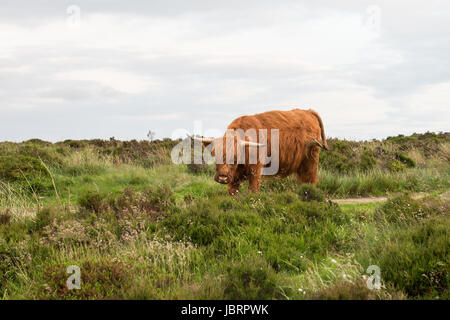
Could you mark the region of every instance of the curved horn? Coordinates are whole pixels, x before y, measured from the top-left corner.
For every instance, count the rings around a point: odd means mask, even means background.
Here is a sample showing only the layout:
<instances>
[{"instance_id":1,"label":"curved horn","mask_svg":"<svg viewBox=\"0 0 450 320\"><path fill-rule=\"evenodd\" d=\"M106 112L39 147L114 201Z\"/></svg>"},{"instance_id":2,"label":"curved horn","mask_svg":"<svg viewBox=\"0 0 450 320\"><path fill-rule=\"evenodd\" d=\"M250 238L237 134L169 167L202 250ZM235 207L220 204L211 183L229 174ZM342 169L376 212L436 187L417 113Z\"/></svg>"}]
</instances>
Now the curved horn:
<instances>
[{"instance_id":1,"label":"curved horn","mask_svg":"<svg viewBox=\"0 0 450 320\"><path fill-rule=\"evenodd\" d=\"M243 140L240 143L243 145L251 147L263 147L267 145L265 144L259 143Z\"/></svg>"},{"instance_id":2,"label":"curved horn","mask_svg":"<svg viewBox=\"0 0 450 320\"><path fill-rule=\"evenodd\" d=\"M203 143L212 143L214 139L202 138L195 137L188 134L186 135L193 140L195 140L199 141Z\"/></svg>"}]
</instances>

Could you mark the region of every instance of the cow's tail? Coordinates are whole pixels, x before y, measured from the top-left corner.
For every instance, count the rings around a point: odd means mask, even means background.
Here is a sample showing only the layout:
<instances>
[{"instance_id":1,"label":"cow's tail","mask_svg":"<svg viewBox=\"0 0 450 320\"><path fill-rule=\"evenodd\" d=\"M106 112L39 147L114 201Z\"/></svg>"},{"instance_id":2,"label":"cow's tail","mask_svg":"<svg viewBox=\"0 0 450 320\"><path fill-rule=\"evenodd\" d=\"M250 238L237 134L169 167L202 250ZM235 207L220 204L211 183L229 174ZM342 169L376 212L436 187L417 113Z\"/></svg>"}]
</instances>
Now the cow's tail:
<instances>
[{"instance_id":1,"label":"cow's tail","mask_svg":"<svg viewBox=\"0 0 450 320\"><path fill-rule=\"evenodd\" d=\"M314 139L317 144L318 145L322 148L326 150L329 150L328 143L327 145L326 137L324 132L324 128L322 120L318 113L315 111L310 109L309 111L316 117L319 123L321 131L321 136L322 142L321 142L316 139Z\"/></svg>"}]
</instances>

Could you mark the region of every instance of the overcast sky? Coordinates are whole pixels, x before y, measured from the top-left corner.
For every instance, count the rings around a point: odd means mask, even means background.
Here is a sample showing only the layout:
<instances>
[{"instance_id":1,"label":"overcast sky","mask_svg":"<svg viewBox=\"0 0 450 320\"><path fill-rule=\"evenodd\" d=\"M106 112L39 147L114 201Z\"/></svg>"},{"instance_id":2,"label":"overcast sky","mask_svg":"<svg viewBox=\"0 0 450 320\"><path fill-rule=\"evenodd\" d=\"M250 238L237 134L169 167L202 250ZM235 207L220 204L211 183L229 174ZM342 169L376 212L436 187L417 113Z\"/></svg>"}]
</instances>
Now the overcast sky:
<instances>
[{"instance_id":1,"label":"overcast sky","mask_svg":"<svg viewBox=\"0 0 450 320\"><path fill-rule=\"evenodd\" d=\"M327 136L354 139L382 138L391 135L430 131L450 131L450 1L290 1L240 0L214 1L210 0L120 1L92 0L70 2L42 0L0 0L0 140L19 141L36 138L52 141L87 138L146 139L147 130L155 131L157 139L180 134L182 128L194 132L194 121L200 121L203 133L209 135L220 134L235 117L271 110L288 110L293 107L317 109L323 119Z\"/></svg>"}]
</instances>

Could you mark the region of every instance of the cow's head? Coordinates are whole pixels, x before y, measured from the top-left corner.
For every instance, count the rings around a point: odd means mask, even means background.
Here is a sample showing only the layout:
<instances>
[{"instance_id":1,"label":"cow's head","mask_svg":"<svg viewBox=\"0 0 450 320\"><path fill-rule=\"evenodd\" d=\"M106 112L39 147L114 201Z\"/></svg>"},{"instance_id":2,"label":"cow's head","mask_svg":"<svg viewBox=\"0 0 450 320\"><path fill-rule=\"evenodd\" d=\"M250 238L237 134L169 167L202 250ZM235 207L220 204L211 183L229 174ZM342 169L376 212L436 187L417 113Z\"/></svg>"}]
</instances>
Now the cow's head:
<instances>
[{"instance_id":1,"label":"cow's head","mask_svg":"<svg viewBox=\"0 0 450 320\"><path fill-rule=\"evenodd\" d=\"M249 154L248 152L249 148L253 148L265 146L264 144L253 142L247 137L243 138L236 134L228 131L223 137L212 139L190 137L194 140L198 140L202 142L203 147L207 148L211 151L211 155L214 157L216 166L216 173L214 179L216 182L224 184L233 184L239 177L239 167L243 166L247 163Z\"/></svg>"}]
</instances>

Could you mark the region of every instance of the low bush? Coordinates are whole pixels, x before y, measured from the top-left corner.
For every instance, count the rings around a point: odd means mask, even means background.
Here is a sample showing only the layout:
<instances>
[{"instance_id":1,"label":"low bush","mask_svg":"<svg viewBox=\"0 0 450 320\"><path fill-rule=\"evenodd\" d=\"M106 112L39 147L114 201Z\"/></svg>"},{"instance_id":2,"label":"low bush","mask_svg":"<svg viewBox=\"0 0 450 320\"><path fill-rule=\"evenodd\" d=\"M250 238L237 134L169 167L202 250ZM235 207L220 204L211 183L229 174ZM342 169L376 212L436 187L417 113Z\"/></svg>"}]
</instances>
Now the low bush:
<instances>
[{"instance_id":1,"label":"low bush","mask_svg":"<svg viewBox=\"0 0 450 320\"><path fill-rule=\"evenodd\" d=\"M163 220L163 225L168 228L173 235L175 240L189 241L195 244L206 245L211 244L214 240L222 235L226 227L234 224L236 219L234 219L228 215L223 215L221 211L214 204L204 201L200 201L199 203L179 213L172 214Z\"/></svg>"},{"instance_id":2,"label":"low bush","mask_svg":"<svg viewBox=\"0 0 450 320\"><path fill-rule=\"evenodd\" d=\"M92 211L98 214L108 209L107 204L105 200L106 199L106 195L104 193L96 191L89 190L81 195L80 196L78 202L81 208L83 208L89 211Z\"/></svg>"},{"instance_id":3,"label":"low bush","mask_svg":"<svg viewBox=\"0 0 450 320\"><path fill-rule=\"evenodd\" d=\"M175 200L171 188L165 185L154 188L149 188L139 191L129 187L117 193L105 194L101 192L90 190L83 193L78 200L79 206L85 210L93 212L97 214L112 212L118 216L129 215L135 216L144 215L151 217L153 220L157 220L166 210L175 204Z\"/></svg>"},{"instance_id":4,"label":"low bush","mask_svg":"<svg viewBox=\"0 0 450 320\"><path fill-rule=\"evenodd\" d=\"M399 152L395 152L395 156L397 160L404 164L408 167L415 167L416 165L415 161L403 154L404 153Z\"/></svg>"},{"instance_id":5,"label":"low bush","mask_svg":"<svg viewBox=\"0 0 450 320\"><path fill-rule=\"evenodd\" d=\"M356 281L338 281L332 285L318 291L308 296L309 299L318 300L374 300L379 298L376 290L370 290L365 282L361 279Z\"/></svg>"},{"instance_id":6,"label":"low bush","mask_svg":"<svg viewBox=\"0 0 450 320\"><path fill-rule=\"evenodd\" d=\"M112 195L108 197L107 201L110 208L117 214L142 215L146 215L155 221L162 217L163 213L176 203L175 201L172 189L164 184L156 188L148 188L141 191L137 191L131 188L125 188L122 192L117 195Z\"/></svg>"},{"instance_id":7,"label":"low bush","mask_svg":"<svg viewBox=\"0 0 450 320\"><path fill-rule=\"evenodd\" d=\"M3 211L0 211L0 225L6 225L10 223L12 215L10 209L7 209Z\"/></svg>"},{"instance_id":8,"label":"low bush","mask_svg":"<svg viewBox=\"0 0 450 320\"><path fill-rule=\"evenodd\" d=\"M325 201L326 197L324 192L321 190L309 184L302 184L298 189L298 193L302 201L317 201L322 202L320 201Z\"/></svg>"},{"instance_id":9,"label":"low bush","mask_svg":"<svg viewBox=\"0 0 450 320\"><path fill-rule=\"evenodd\" d=\"M8 282L12 282L16 280L18 276L18 271L22 268L26 270L27 261L31 257L25 255L19 248L9 246L0 242L0 292L4 291Z\"/></svg>"},{"instance_id":10,"label":"low bush","mask_svg":"<svg viewBox=\"0 0 450 320\"><path fill-rule=\"evenodd\" d=\"M332 139L329 139L328 142L330 149L329 151L324 151L320 153L320 158L319 163L320 167L324 168L340 173L347 173L352 171L356 169L358 165L357 162L357 156L350 143L346 141L336 141Z\"/></svg>"},{"instance_id":11,"label":"low bush","mask_svg":"<svg viewBox=\"0 0 450 320\"><path fill-rule=\"evenodd\" d=\"M425 218L431 215L437 215L446 214L447 206L440 201L432 199L426 199L416 200L407 195L401 195L389 199L379 208L375 211L377 219L386 221L389 223L411 223Z\"/></svg>"},{"instance_id":12,"label":"low bush","mask_svg":"<svg viewBox=\"0 0 450 320\"><path fill-rule=\"evenodd\" d=\"M24 155L19 154L17 155L12 155L0 156L0 179L9 182L20 184L22 187L27 188L32 187L34 192L45 192L51 188L51 181L47 171L39 159Z\"/></svg>"},{"instance_id":13,"label":"low bush","mask_svg":"<svg viewBox=\"0 0 450 320\"><path fill-rule=\"evenodd\" d=\"M376 243L372 244L369 250L369 255L373 261L380 267L382 280L401 290L407 294L409 298L444 299L449 299L450 295L449 291L450 277L448 272L449 266L450 253L448 249L448 236L450 232L450 221L448 216L442 216L440 217L432 217L412 226L394 231L389 237L380 240Z\"/></svg>"},{"instance_id":14,"label":"low bush","mask_svg":"<svg viewBox=\"0 0 450 320\"><path fill-rule=\"evenodd\" d=\"M55 264L45 267L43 273L46 285L40 289L39 299L120 299L130 285L129 276L129 272L130 268L120 261L103 258L99 261L85 261L79 265L81 278L80 285L81 289L70 290L67 285L67 280L69 276L66 271L69 265L78 265L74 262L65 264Z\"/></svg>"},{"instance_id":15,"label":"low bush","mask_svg":"<svg viewBox=\"0 0 450 320\"><path fill-rule=\"evenodd\" d=\"M271 299L282 298L279 293L275 271L261 258L243 258L243 260L232 264L228 266L225 280L225 291L224 289L225 299L249 300L262 299Z\"/></svg>"},{"instance_id":16,"label":"low bush","mask_svg":"<svg viewBox=\"0 0 450 320\"><path fill-rule=\"evenodd\" d=\"M61 208L53 207L46 207L38 211L35 218L35 222L33 230L35 231L39 231L49 225L53 222L53 220L57 219L63 216L64 213L63 213Z\"/></svg>"},{"instance_id":17,"label":"low bush","mask_svg":"<svg viewBox=\"0 0 450 320\"><path fill-rule=\"evenodd\" d=\"M364 150L360 157L360 160L359 169L364 172L367 172L375 168L376 166L376 158L374 152L368 150Z\"/></svg>"}]
</instances>

